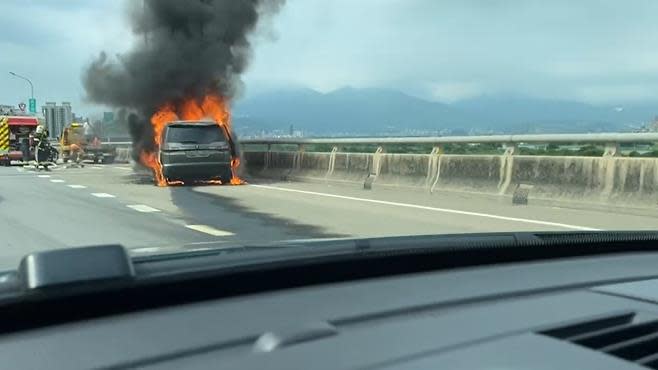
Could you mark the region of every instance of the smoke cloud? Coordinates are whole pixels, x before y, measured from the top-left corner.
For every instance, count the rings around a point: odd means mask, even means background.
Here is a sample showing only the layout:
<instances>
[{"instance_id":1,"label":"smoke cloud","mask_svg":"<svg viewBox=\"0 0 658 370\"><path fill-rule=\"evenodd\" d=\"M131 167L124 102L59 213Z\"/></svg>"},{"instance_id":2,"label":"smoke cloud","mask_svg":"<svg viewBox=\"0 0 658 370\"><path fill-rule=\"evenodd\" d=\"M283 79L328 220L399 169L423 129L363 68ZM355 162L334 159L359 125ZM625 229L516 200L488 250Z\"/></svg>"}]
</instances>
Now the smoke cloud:
<instances>
[{"instance_id":1,"label":"smoke cloud","mask_svg":"<svg viewBox=\"0 0 658 370\"><path fill-rule=\"evenodd\" d=\"M159 107L166 102L175 102L181 99L192 97L200 98L211 91L229 99L234 97L241 83L240 76L248 64L251 49L248 36L254 29L260 17L276 13L283 4L284 0L146 0L141 2L131 0L130 16L133 31L138 37L138 41L133 49L112 59L103 51L82 74L82 81L89 101L115 107L129 109L137 113L129 117L130 130L135 146L147 150L153 146L148 118Z\"/></svg>"}]
</instances>

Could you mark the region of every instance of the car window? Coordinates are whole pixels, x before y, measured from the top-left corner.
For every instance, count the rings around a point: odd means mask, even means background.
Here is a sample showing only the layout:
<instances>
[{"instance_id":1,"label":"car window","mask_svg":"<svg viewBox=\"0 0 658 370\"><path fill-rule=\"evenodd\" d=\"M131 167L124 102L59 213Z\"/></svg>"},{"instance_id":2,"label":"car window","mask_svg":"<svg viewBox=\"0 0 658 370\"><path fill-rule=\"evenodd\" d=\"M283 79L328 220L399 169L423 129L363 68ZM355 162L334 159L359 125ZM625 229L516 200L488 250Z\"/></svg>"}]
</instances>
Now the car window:
<instances>
[{"instance_id":1,"label":"car window","mask_svg":"<svg viewBox=\"0 0 658 370\"><path fill-rule=\"evenodd\" d=\"M206 126L172 126L167 129L166 138L166 143L195 144L206 144L226 142L226 140L222 131L218 126L212 125Z\"/></svg>"}]
</instances>

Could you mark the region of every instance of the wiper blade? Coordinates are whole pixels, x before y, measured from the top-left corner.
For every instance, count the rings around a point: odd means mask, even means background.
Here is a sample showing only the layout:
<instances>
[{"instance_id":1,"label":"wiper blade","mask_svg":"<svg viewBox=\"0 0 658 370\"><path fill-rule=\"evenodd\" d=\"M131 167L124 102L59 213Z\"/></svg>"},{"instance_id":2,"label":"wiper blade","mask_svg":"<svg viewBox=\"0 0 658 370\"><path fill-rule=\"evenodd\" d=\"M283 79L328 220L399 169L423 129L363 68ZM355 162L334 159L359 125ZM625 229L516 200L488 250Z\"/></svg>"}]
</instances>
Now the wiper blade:
<instances>
[{"instance_id":1,"label":"wiper blade","mask_svg":"<svg viewBox=\"0 0 658 370\"><path fill-rule=\"evenodd\" d=\"M133 264L126 249L119 245L106 245L99 246L51 250L39 252L27 255L21 260L18 271L19 278L25 290L41 290L53 287L87 285L91 282L101 282L105 283L127 281L132 280L135 275Z\"/></svg>"},{"instance_id":2,"label":"wiper blade","mask_svg":"<svg viewBox=\"0 0 658 370\"><path fill-rule=\"evenodd\" d=\"M308 264L349 262L363 260L402 258L423 259L422 265L409 265L407 269L420 271L425 270L515 262L543 260L570 257L635 252L658 252L658 232L648 231L630 232L563 232L430 235L352 239L299 240L260 245L225 246L215 249L135 257L131 258L124 247L117 245L52 250L34 253L23 258L14 280L9 271L6 281L0 282L0 296L7 285L20 286L24 292L36 291L43 292L52 288L56 291L84 288L94 291L101 285L131 284L142 273L169 277L175 280L180 268L189 273L215 273L231 270L269 268L284 266L302 266ZM232 253L239 251L250 251L247 253Z\"/></svg>"}]
</instances>

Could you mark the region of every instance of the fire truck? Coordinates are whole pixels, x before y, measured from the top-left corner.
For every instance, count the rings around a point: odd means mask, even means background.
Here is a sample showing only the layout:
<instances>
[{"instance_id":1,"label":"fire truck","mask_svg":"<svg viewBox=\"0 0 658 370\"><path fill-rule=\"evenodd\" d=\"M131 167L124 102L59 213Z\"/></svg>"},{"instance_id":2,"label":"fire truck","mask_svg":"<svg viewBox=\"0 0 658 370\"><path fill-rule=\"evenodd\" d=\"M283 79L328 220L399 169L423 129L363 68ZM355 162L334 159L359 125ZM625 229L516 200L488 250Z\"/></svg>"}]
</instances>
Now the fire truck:
<instances>
[{"instance_id":1,"label":"fire truck","mask_svg":"<svg viewBox=\"0 0 658 370\"><path fill-rule=\"evenodd\" d=\"M0 115L0 165L8 166L14 163L21 163L26 162L34 158L34 155L30 148L30 140L35 130L39 123L37 117L26 116Z\"/></svg>"},{"instance_id":2,"label":"fire truck","mask_svg":"<svg viewBox=\"0 0 658 370\"><path fill-rule=\"evenodd\" d=\"M84 124L74 122L68 127L64 128L60 140L60 154L65 163L71 160L75 157L79 160L91 161L97 163L113 163L116 156L116 147L101 143L97 136L91 135L86 135Z\"/></svg>"}]
</instances>

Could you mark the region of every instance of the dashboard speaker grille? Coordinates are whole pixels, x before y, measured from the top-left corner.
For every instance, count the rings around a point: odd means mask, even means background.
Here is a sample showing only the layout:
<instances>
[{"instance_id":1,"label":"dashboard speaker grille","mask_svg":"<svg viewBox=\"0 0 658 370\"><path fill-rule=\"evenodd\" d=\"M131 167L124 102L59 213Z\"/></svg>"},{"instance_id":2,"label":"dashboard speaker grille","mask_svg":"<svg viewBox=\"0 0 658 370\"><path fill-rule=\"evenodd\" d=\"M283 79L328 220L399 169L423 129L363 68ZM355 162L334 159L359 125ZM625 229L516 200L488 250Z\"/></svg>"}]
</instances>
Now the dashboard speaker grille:
<instances>
[{"instance_id":1,"label":"dashboard speaker grille","mask_svg":"<svg viewBox=\"0 0 658 370\"><path fill-rule=\"evenodd\" d=\"M541 331L540 334L566 341L624 359L649 368L658 369L658 317L650 315L639 314L635 312L624 312L581 321Z\"/></svg>"}]
</instances>

